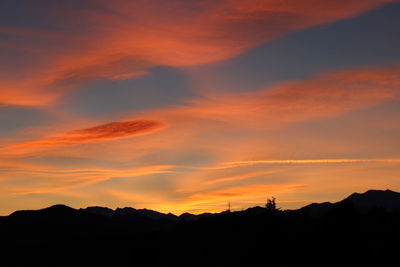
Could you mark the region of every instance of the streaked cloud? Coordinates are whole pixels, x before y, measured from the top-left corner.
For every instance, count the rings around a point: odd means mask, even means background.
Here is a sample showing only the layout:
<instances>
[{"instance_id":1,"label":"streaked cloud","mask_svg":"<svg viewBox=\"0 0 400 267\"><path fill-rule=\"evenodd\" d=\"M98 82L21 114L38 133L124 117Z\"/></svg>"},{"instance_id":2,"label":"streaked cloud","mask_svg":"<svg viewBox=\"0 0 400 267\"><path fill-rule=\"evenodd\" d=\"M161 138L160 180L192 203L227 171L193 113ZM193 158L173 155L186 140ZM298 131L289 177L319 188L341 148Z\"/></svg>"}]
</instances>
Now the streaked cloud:
<instances>
[{"instance_id":1,"label":"streaked cloud","mask_svg":"<svg viewBox=\"0 0 400 267\"><path fill-rule=\"evenodd\" d=\"M46 139L35 141L21 143L8 146L2 149L6 151L9 150L39 147L54 146L72 145L98 141L110 140L122 138L149 134L167 127L164 123L152 120L137 120L118 122L113 122L83 129L76 130L64 133L56 134L52 137Z\"/></svg>"},{"instance_id":2,"label":"streaked cloud","mask_svg":"<svg viewBox=\"0 0 400 267\"><path fill-rule=\"evenodd\" d=\"M0 181L3 185L3 190L12 195L21 195L38 194L53 193L64 190L71 189L105 181L115 178L122 179L122 178L129 179L154 174L174 173L175 166L171 165L151 165L135 167L115 168L99 168L77 169L44 169L43 166L23 164L19 163L14 165L0 166L3 175L12 175L12 179L2 178ZM26 182L21 184L21 180Z\"/></svg>"},{"instance_id":3,"label":"streaked cloud","mask_svg":"<svg viewBox=\"0 0 400 267\"><path fill-rule=\"evenodd\" d=\"M124 137L150 133L166 126L162 123L157 121L145 120L132 120L134 121L114 122L79 130L76 130L65 134L67 140L76 141L83 141L83 142L109 139L120 138Z\"/></svg>"}]
</instances>

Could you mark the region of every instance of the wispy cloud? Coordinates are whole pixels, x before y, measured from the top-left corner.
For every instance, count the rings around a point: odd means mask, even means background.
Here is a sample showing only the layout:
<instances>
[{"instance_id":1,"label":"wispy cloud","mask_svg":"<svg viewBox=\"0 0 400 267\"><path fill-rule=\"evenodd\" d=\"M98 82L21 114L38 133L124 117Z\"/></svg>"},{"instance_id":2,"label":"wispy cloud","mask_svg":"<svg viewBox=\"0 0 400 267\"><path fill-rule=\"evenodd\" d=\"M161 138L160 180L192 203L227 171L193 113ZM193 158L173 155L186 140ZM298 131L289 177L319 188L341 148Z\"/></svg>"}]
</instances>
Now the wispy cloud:
<instances>
[{"instance_id":1,"label":"wispy cloud","mask_svg":"<svg viewBox=\"0 0 400 267\"><path fill-rule=\"evenodd\" d=\"M307 79L277 84L261 90L243 93L205 93L200 97L188 99L184 105L158 111L165 117L178 118L186 117L198 118L223 122L240 127L249 127L255 129L272 129L281 127L290 123L339 116L355 110L359 110L375 106L383 103L400 99L400 68L397 63L391 66L366 67L338 70L334 72L321 73Z\"/></svg>"},{"instance_id":2,"label":"wispy cloud","mask_svg":"<svg viewBox=\"0 0 400 267\"><path fill-rule=\"evenodd\" d=\"M1 170L3 174L12 177L8 179L0 179L3 184L3 191L6 191L10 195L21 195L36 194L55 193L64 190L81 187L115 178L132 178L154 174L175 173L174 168L177 166L169 165L152 165L129 168L101 168L79 169L48 169L46 170L39 166L24 166L20 164L19 166L9 167L5 169ZM14 185L15 181L25 180L28 179L24 186L17 182L17 185Z\"/></svg>"}]
</instances>

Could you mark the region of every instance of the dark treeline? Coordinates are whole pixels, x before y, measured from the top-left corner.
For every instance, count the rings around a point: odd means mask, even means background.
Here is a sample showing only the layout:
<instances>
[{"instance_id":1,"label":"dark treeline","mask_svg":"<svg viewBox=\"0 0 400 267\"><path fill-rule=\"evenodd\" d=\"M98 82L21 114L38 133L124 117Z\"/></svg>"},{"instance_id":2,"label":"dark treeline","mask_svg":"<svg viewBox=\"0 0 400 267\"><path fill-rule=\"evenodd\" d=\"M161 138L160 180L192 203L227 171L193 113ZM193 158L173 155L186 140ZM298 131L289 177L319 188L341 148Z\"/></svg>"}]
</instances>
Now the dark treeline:
<instances>
[{"instance_id":1,"label":"dark treeline","mask_svg":"<svg viewBox=\"0 0 400 267\"><path fill-rule=\"evenodd\" d=\"M103 208L93 208L77 210L60 205L37 211L20 211L0 219L1 249L1 261L12 260L3 266L59 266L63 265L78 266L324 266L397 266L400 244L400 194L390 191L371 191L361 194L354 194L339 203L313 204L298 210L282 211L276 207L274 200L269 200L265 207L256 207L236 212L226 211L218 214L182 215L163 214L148 210L120 209L113 211Z\"/></svg>"}]
</instances>

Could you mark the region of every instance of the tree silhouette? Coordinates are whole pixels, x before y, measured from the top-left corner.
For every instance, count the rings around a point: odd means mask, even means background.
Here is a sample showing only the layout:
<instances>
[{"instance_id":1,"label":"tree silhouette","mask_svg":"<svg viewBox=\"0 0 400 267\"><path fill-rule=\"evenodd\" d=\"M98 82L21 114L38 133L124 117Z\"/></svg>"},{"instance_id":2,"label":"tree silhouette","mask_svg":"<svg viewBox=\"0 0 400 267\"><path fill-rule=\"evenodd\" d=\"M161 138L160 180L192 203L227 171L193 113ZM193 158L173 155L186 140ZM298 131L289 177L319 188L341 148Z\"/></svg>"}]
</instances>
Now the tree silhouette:
<instances>
[{"instance_id":1,"label":"tree silhouette","mask_svg":"<svg viewBox=\"0 0 400 267\"><path fill-rule=\"evenodd\" d=\"M272 197L272 199L267 199L266 208L269 211L274 211L279 210L276 207L276 201L275 197Z\"/></svg>"}]
</instances>

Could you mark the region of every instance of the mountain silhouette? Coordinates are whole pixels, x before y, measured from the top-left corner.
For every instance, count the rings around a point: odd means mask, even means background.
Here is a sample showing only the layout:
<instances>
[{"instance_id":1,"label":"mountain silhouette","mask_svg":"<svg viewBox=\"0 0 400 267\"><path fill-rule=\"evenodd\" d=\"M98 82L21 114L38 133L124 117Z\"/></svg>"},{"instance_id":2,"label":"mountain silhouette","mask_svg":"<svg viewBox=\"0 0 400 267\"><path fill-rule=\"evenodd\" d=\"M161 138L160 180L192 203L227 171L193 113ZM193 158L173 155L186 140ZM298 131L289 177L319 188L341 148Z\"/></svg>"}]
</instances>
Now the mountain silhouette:
<instances>
[{"instance_id":1,"label":"mountain silhouette","mask_svg":"<svg viewBox=\"0 0 400 267\"><path fill-rule=\"evenodd\" d=\"M313 203L297 210L283 210L260 207L254 207L239 211L226 211L219 213L206 213L197 215L186 213L180 215L166 214L146 209L93 207L76 209L63 205L56 205L40 210L21 210L0 218L0 253L4 260L9 256L16 266L36 266L38 262L43 266L60 266L67 263L72 266L292 266L296 265L319 266L385 266L397 257L400 241L400 193L388 190L370 190L361 194L355 193L337 203Z\"/></svg>"},{"instance_id":2,"label":"mountain silhouette","mask_svg":"<svg viewBox=\"0 0 400 267\"><path fill-rule=\"evenodd\" d=\"M101 207L95 206L97 207L88 207L83 209L79 209L79 211L87 213L92 214L107 216L114 216L118 215L121 216L126 215L141 216L146 217L150 219L156 220L165 219L172 220L176 220L179 218L171 213L166 214L151 210L147 209L136 209L129 207L122 208L118 208L114 210L111 209L106 207Z\"/></svg>"},{"instance_id":3,"label":"mountain silhouette","mask_svg":"<svg viewBox=\"0 0 400 267\"><path fill-rule=\"evenodd\" d=\"M24 210L16 211L9 215L11 217L37 217L42 216L49 217L68 216L72 216L77 214L77 210L74 209L65 205L57 204L59 205L54 205L50 207L38 210Z\"/></svg>"},{"instance_id":4,"label":"mountain silhouette","mask_svg":"<svg viewBox=\"0 0 400 267\"><path fill-rule=\"evenodd\" d=\"M357 211L364 213L376 209L383 209L388 212L400 212L400 193L389 190L381 191L383 190L370 190L362 194L354 193L342 201L345 202L351 203Z\"/></svg>"},{"instance_id":5,"label":"mountain silhouette","mask_svg":"<svg viewBox=\"0 0 400 267\"><path fill-rule=\"evenodd\" d=\"M74 209L65 205L59 204L50 207L38 210L22 210L16 211L9 215L0 217L1 220L10 217L15 218L19 217L25 219L31 217L44 217L48 218L55 217L63 217L80 216L88 218L88 215L94 215L110 217L119 216L136 216L153 220L160 220L181 221L179 220L193 221L205 217L216 216L219 214L205 213L197 215L188 213L184 213L179 216L170 213L166 214L148 209L137 209L129 207L119 208L114 210L109 208L96 206L78 209ZM389 190L369 190L364 193L354 193L341 201L333 203L329 202L319 203L313 203L296 210L288 210L282 212L293 213L291 212L302 213L308 213L314 215L323 215L339 207L348 206L354 209L355 212L362 213L366 213L378 209L382 209L387 212L400 212L400 193ZM260 214L266 211L264 207L254 207L234 213L253 214Z\"/></svg>"},{"instance_id":6,"label":"mountain silhouette","mask_svg":"<svg viewBox=\"0 0 400 267\"><path fill-rule=\"evenodd\" d=\"M321 216L331 212L336 209L345 207L353 209L356 212L364 214L376 210L381 209L388 212L400 212L400 193L389 190L369 190L362 194L358 193L354 193L349 196L343 200L335 203L326 202L322 203L313 203L297 210L294 212L307 213L314 216Z\"/></svg>"},{"instance_id":7,"label":"mountain silhouette","mask_svg":"<svg viewBox=\"0 0 400 267\"><path fill-rule=\"evenodd\" d=\"M62 204L58 204L50 207L38 210L24 210L16 211L9 215L0 217L0 219L15 218L20 218L24 220L28 218L37 218L41 217L46 218L57 218L61 217L70 218L75 217L88 218L92 215L108 217L137 217L145 218L149 220L157 220L178 221L182 220L189 221L195 221L201 218L217 216L220 214L205 213L197 215L186 213L177 216L171 213L166 214L148 209L136 209L129 207L113 209L98 206L83 208L77 210ZM367 213L378 209L382 209L387 212L400 212L400 193L389 190L370 190L363 193L354 193L341 201L333 203L328 202L320 203L313 203L296 210L292 210L282 211L285 213L306 213L314 215L323 215L335 209L346 206L353 208L355 212L362 213ZM251 214L261 214L265 212L265 208L261 207L254 207L234 213Z\"/></svg>"}]
</instances>

